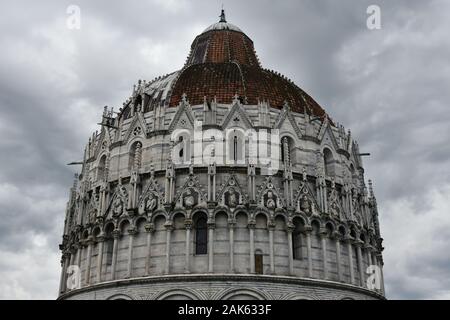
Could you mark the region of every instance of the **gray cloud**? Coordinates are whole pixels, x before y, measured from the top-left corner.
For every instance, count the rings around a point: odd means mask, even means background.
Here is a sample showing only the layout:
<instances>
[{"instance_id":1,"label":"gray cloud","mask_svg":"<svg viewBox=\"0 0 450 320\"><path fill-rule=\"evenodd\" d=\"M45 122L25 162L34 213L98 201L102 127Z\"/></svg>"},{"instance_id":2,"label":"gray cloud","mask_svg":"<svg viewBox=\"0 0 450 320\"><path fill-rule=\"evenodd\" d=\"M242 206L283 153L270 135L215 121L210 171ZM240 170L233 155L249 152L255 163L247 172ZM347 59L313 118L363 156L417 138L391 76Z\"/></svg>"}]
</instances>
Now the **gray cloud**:
<instances>
[{"instance_id":1,"label":"gray cloud","mask_svg":"<svg viewBox=\"0 0 450 320\"><path fill-rule=\"evenodd\" d=\"M449 99L450 69L448 62L450 43L447 35L450 23L445 15L450 8L448 1L376 1L382 12L382 30L370 31L366 28L366 9L373 1L338 1L325 0L283 1L276 4L269 0L255 1L225 1L228 20L241 28L253 39L262 64L289 77L313 96L335 119L351 130L361 149L373 154L365 160L366 176L374 179L385 246L385 276L388 298L450 298L450 260L445 254L450 248L450 219L445 216L450 208L450 149L448 145L450 134L450 115L446 110ZM154 0L123 3L106 1L76 1L81 9L81 30L73 31L66 28L66 8L73 2L49 1L35 3L16 1L0 5L5 18L0 20L0 137L0 274L2 278L0 298L55 298L60 274L58 245L61 236L65 205L75 168L67 167L66 163L81 158L84 144L96 126L104 105L119 107L131 92L132 84L139 79L149 79L181 68L188 53L191 42L198 33L217 20L221 1L172 1Z\"/></svg>"}]
</instances>

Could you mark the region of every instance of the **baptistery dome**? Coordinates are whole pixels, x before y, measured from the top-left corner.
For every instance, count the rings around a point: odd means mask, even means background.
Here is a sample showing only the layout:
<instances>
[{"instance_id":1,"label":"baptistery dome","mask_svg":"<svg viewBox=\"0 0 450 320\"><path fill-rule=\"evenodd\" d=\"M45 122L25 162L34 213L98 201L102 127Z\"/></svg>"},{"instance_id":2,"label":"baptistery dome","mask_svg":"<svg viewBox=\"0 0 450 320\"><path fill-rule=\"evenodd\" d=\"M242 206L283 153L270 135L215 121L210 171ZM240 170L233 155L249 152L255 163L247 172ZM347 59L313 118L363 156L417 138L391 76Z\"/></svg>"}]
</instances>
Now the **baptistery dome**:
<instances>
[{"instance_id":1,"label":"baptistery dome","mask_svg":"<svg viewBox=\"0 0 450 320\"><path fill-rule=\"evenodd\" d=\"M194 39L183 69L148 81L139 80L117 114L105 106L100 130L91 136L85 149L80 174L76 175L67 206L62 245L60 299L384 299L382 246L376 201L370 180L366 187L360 150L350 132L332 120L317 102L290 80L276 72L263 68L257 57L252 40L240 29L227 21L223 10L219 20Z\"/></svg>"}]
</instances>

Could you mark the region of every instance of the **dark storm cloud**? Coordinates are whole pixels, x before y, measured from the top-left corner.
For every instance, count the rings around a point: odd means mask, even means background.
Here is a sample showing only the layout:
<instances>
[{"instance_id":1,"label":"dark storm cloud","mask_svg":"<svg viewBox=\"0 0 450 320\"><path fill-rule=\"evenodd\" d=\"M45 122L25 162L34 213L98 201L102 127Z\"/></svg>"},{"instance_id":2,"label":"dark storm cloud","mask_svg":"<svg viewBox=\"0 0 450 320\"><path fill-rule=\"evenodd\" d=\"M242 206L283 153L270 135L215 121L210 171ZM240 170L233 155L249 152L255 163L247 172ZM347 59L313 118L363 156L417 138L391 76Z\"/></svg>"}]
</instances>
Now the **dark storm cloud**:
<instances>
[{"instance_id":1,"label":"dark storm cloud","mask_svg":"<svg viewBox=\"0 0 450 320\"><path fill-rule=\"evenodd\" d=\"M448 252L450 219L445 216L450 207L450 172L449 159L450 115L448 111L450 72L448 58L450 51L448 12L450 5L447 1L388 1L330 0L264 1L224 1L228 20L237 25L252 38L263 66L281 72L307 91L339 122L351 129L363 152L371 152L372 157L365 159L366 177L374 178L385 245L385 275L388 298L449 298L450 292L450 270L450 261L442 252ZM65 163L82 158L83 147L99 119L104 105L119 107L131 92L132 86L138 79L148 79L180 69L183 65L193 38L217 19L222 1L173 1L156 0L122 2L100 1L52 1L38 2L13 1L1 4L0 35L0 135L0 275L3 280L0 298L55 298L59 279L58 250L68 192L76 168L67 167ZM372 4L381 6L382 30L371 31L366 28L366 7ZM81 8L81 30L66 29L66 8L73 3ZM34 265L33 276L22 277L30 265Z\"/></svg>"}]
</instances>

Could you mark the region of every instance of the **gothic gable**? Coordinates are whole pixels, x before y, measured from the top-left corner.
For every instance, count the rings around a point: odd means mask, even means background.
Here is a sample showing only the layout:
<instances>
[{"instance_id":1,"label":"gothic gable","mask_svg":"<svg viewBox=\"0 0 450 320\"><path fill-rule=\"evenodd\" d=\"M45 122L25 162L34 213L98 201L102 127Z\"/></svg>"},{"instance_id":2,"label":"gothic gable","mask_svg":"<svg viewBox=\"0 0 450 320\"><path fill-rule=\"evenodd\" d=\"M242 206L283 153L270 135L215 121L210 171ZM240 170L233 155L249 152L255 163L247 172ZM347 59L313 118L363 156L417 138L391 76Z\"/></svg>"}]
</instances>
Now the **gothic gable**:
<instances>
[{"instance_id":1,"label":"gothic gable","mask_svg":"<svg viewBox=\"0 0 450 320\"><path fill-rule=\"evenodd\" d=\"M185 98L179 103L178 109L175 115L172 120L168 130L170 134L176 128L178 128L193 129L194 127L195 118L193 114L192 110L189 104Z\"/></svg>"},{"instance_id":2,"label":"gothic gable","mask_svg":"<svg viewBox=\"0 0 450 320\"><path fill-rule=\"evenodd\" d=\"M135 113L134 117L128 129L125 134L125 135L123 140L126 144L131 138L140 136L141 137L145 137L147 132L147 125L142 113L138 112L136 113Z\"/></svg>"},{"instance_id":3,"label":"gothic gable","mask_svg":"<svg viewBox=\"0 0 450 320\"><path fill-rule=\"evenodd\" d=\"M319 141L321 141L321 145L328 144L333 146L335 150L339 150L339 146L331 128L328 118L326 118L319 132L318 137Z\"/></svg>"},{"instance_id":4,"label":"gothic gable","mask_svg":"<svg viewBox=\"0 0 450 320\"><path fill-rule=\"evenodd\" d=\"M294 117L290 111L288 106L286 104L275 123L274 128L280 130L280 132L285 132L283 131L291 132L295 132L298 138L301 138L302 134L300 129L297 124Z\"/></svg>"},{"instance_id":5,"label":"gothic gable","mask_svg":"<svg viewBox=\"0 0 450 320\"><path fill-rule=\"evenodd\" d=\"M182 187L179 188L175 196L175 200L176 206L181 207L188 210L193 208L199 205L205 205L207 200L207 195L206 191L199 181L198 177L192 173L190 173Z\"/></svg>"},{"instance_id":6,"label":"gothic gable","mask_svg":"<svg viewBox=\"0 0 450 320\"><path fill-rule=\"evenodd\" d=\"M108 150L112 142L112 140L109 129L107 127L103 126L101 130L100 135L97 141L99 141L98 142L95 148L94 155L97 158L101 152L105 151L103 150Z\"/></svg>"},{"instance_id":7,"label":"gothic gable","mask_svg":"<svg viewBox=\"0 0 450 320\"><path fill-rule=\"evenodd\" d=\"M216 194L216 198L219 204L226 206L232 210L237 207L237 206L247 202L248 198L246 194L242 189L234 174L231 174L228 178L225 183L222 184L220 190Z\"/></svg>"},{"instance_id":8,"label":"gothic gable","mask_svg":"<svg viewBox=\"0 0 450 320\"><path fill-rule=\"evenodd\" d=\"M126 209L128 204L128 201L129 193L125 186L119 183L119 184L116 188L111 198L106 211L105 212L106 219L111 219L120 217L122 214L126 213Z\"/></svg>"},{"instance_id":9,"label":"gothic gable","mask_svg":"<svg viewBox=\"0 0 450 320\"><path fill-rule=\"evenodd\" d=\"M313 192L310 187L307 181L306 173L304 170L303 174L303 178L298 188L294 197L294 202L297 208L297 211L302 212L309 216L313 215L318 214L318 210L319 206Z\"/></svg>"},{"instance_id":10,"label":"gothic gable","mask_svg":"<svg viewBox=\"0 0 450 320\"><path fill-rule=\"evenodd\" d=\"M156 210L162 207L164 198L163 192L157 182L152 175L147 185L140 196L138 200L138 211L140 215L145 213L150 214Z\"/></svg>"},{"instance_id":11,"label":"gothic gable","mask_svg":"<svg viewBox=\"0 0 450 320\"><path fill-rule=\"evenodd\" d=\"M256 201L258 205L268 209L273 210L284 207L285 202L281 192L274 184L271 176L266 177L264 182L258 189Z\"/></svg>"},{"instance_id":12,"label":"gothic gable","mask_svg":"<svg viewBox=\"0 0 450 320\"><path fill-rule=\"evenodd\" d=\"M237 126L246 129L251 129L253 126L252 122L251 122L246 113L243 109L241 105L238 101L235 101L233 105L223 121L222 126L223 129L230 127Z\"/></svg>"}]
</instances>

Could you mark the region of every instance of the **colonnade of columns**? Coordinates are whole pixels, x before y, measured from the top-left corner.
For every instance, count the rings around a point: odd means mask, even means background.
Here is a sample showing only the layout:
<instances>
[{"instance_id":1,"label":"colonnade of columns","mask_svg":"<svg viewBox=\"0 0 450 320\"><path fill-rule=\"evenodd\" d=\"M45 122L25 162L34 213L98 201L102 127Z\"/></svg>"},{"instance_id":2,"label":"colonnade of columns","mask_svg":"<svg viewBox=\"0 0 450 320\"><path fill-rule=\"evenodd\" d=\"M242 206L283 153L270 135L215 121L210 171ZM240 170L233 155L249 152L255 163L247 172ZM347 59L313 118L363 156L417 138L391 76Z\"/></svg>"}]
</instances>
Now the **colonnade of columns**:
<instances>
[{"instance_id":1,"label":"colonnade of columns","mask_svg":"<svg viewBox=\"0 0 450 320\"><path fill-rule=\"evenodd\" d=\"M382 256L371 246L358 239L349 236L343 237L340 233L336 232L329 234L326 229L320 229L318 233L320 240L323 276L321 279L330 280L329 251L327 247L327 240L331 239L335 242L336 254L336 269L338 281L345 282L366 288L365 280L364 259L371 265L376 265L382 270ZM72 251L65 252L62 259L63 271L61 278L60 292L66 292L67 267L75 264L81 269L82 255L85 254L85 266L82 286L88 286L92 284L110 280L116 280L117 274L117 262L119 243L122 233L118 228L111 233L113 240L111 264L108 275L104 269L105 235L100 235L94 238L90 236L74 247ZM286 238L288 250L288 275L312 278L317 277L313 268L313 249L312 243L313 227L305 226L302 233L306 243L302 243L302 248L306 247L306 256L302 259L306 267L306 273L295 270L293 240L294 225L288 223L286 229ZM191 231L193 227L192 220L188 219L184 222L185 236L185 260L184 273L196 272L191 269L191 260L194 255L192 248ZM170 220L164 224L165 234L165 250L163 274L171 274L171 244L173 225ZM153 223L147 223L144 227L146 238L145 276L151 275L152 243L155 227ZM235 261L235 235L236 219L228 219L229 257L229 272L234 274L236 270ZM277 274L275 264L275 224L270 222L267 226L268 234L269 274ZM133 253L135 236L138 231L133 227L125 231L128 235L128 246L126 274L125 278L133 277ZM250 220L247 225L249 232L249 273L255 273L255 221ZM209 273L214 273L214 239L215 225L214 221L208 221L208 252L207 257ZM349 279L344 278L344 265L348 265L349 273ZM343 249L346 245L348 264L343 261ZM93 261L93 247L97 243L97 260ZM90 274L94 263L96 264L95 277ZM381 279L382 288L378 291L384 295L383 279ZM356 259L352 256L356 250ZM356 279L355 268L357 271L358 279ZM353 265L356 260L357 266Z\"/></svg>"}]
</instances>

